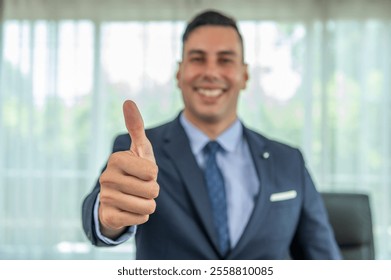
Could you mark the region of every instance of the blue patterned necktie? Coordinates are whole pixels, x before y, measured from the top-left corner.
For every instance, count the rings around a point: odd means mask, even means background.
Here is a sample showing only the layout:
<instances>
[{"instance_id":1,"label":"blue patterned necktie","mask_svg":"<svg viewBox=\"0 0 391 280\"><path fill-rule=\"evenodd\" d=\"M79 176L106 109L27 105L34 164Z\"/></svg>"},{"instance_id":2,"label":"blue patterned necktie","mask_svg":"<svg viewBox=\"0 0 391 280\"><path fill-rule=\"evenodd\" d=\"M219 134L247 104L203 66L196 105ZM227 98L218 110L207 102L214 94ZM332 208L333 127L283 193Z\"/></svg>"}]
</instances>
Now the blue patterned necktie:
<instances>
[{"instance_id":1,"label":"blue patterned necktie","mask_svg":"<svg viewBox=\"0 0 391 280\"><path fill-rule=\"evenodd\" d=\"M218 235L219 241L220 250L223 255L226 255L230 248L230 242L228 225L227 210L227 206L225 190L224 181L222 174L217 164L216 159L216 154L221 147L216 141L211 141L205 146L204 150L206 158L206 162L204 174L209 196L211 203L212 207L214 224Z\"/></svg>"}]
</instances>

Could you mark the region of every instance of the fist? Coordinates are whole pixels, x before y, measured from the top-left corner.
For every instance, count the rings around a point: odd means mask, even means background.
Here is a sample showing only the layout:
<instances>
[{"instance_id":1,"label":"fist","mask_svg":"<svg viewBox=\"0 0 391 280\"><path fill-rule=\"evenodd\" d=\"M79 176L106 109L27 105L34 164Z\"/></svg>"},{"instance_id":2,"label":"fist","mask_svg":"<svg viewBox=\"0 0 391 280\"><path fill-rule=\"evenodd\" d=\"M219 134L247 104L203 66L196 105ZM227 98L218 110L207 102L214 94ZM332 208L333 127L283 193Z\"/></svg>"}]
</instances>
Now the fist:
<instances>
[{"instance_id":1,"label":"fist","mask_svg":"<svg viewBox=\"0 0 391 280\"><path fill-rule=\"evenodd\" d=\"M147 222L151 214L155 212L156 206L155 198L159 195L159 187L157 183L158 169L155 159L152 146L145 134L144 126L142 117L135 103L129 100L124 103L123 108L125 123L131 139L131 143L130 150L113 153L110 157L108 161L107 167L101 175L99 180L101 185L100 194L99 217L101 233L106 236L113 239L117 237L129 226L141 224Z\"/></svg>"}]
</instances>

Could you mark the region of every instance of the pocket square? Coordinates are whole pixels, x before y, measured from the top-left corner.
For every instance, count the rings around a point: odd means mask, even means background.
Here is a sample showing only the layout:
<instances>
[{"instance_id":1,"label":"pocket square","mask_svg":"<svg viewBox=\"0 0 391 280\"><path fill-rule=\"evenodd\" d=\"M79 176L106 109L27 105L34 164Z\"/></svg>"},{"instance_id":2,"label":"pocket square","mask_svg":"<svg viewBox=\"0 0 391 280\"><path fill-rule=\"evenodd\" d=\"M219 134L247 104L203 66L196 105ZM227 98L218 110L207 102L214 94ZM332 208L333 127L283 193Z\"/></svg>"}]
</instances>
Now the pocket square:
<instances>
[{"instance_id":1,"label":"pocket square","mask_svg":"<svg viewBox=\"0 0 391 280\"><path fill-rule=\"evenodd\" d=\"M297 194L296 190L290 190L290 191L275 193L271 194L270 199L271 202L274 202L288 200L296 198Z\"/></svg>"}]
</instances>

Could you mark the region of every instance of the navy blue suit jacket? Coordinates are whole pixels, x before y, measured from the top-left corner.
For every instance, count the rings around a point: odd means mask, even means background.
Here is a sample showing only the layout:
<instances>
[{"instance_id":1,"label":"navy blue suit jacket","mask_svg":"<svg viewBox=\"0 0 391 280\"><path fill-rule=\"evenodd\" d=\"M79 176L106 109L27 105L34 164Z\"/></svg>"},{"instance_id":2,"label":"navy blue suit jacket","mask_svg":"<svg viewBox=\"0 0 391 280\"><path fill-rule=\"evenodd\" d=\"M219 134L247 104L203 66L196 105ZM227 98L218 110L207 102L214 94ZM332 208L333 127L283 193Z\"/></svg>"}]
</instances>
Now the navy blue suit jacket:
<instances>
[{"instance_id":1,"label":"navy blue suit jacket","mask_svg":"<svg viewBox=\"0 0 391 280\"><path fill-rule=\"evenodd\" d=\"M250 219L238 243L227 256L223 257L219 252L217 238L214 230L210 206L202 172L193 156L186 133L177 118L173 121L159 127L145 131L152 144L159 169L158 178L160 193L156 200L157 206L155 213L151 215L148 222L139 226L136 235L136 259L289 259L340 259L339 249L336 244L321 197L315 188L305 166L303 158L299 151L286 145L270 140L251 130L244 128L244 135L247 139L260 182L260 190ZM93 244L100 246L108 246L97 238L94 227L93 208L100 186L98 182L92 191L85 199L83 205L83 226L87 236ZM116 138L114 145L113 152L130 149L130 135L121 135ZM296 197L285 200L271 201L272 194L289 192L296 191ZM270 153L268 159L263 156L265 152Z\"/></svg>"}]
</instances>

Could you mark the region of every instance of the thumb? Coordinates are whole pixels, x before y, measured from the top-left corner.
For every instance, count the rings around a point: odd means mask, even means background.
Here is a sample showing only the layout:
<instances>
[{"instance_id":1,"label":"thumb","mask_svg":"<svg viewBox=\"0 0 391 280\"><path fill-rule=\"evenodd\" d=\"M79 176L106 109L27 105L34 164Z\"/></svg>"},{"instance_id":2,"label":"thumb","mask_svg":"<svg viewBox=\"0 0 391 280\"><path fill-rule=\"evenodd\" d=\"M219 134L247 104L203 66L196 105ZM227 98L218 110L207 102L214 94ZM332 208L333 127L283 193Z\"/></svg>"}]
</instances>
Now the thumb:
<instances>
[{"instance_id":1,"label":"thumb","mask_svg":"<svg viewBox=\"0 0 391 280\"><path fill-rule=\"evenodd\" d=\"M130 100L126 100L123 105L123 111L126 127L131 138L131 142L130 151L139 157L147 159L155 163L155 159L152 146L145 134L144 125L142 117L140 113L136 104Z\"/></svg>"}]
</instances>

